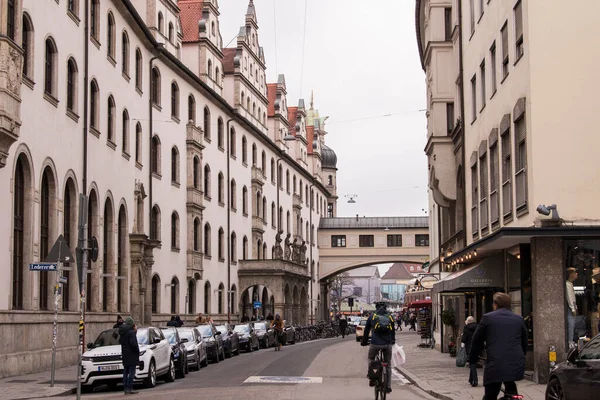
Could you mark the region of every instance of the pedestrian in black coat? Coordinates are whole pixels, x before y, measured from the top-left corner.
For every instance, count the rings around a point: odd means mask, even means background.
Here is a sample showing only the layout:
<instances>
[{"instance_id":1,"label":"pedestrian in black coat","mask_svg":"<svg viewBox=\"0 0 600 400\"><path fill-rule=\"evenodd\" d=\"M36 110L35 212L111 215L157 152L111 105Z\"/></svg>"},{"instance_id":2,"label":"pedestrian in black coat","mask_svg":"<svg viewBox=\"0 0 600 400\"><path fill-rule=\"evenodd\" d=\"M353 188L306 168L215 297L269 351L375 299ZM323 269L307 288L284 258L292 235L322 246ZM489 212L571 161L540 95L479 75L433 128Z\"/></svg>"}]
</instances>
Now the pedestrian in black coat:
<instances>
[{"instance_id":1,"label":"pedestrian in black coat","mask_svg":"<svg viewBox=\"0 0 600 400\"><path fill-rule=\"evenodd\" d=\"M125 321L125 323L119 327L119 342L121 346L122 356L122 362L124 367L123 374L123 382L125 394L133 394L138 393L132 389L135 376L136 367L139 361L140 352L136 334L137 328L132 318L128 317Z\"/></svg>"},{"instance_id":2,"label":"pedestrian in black coat","mask_svg":"<svg viewBox=\"0 0 600 400\"><path fill-rule=\"evenodd\" d=\"M178 327L178 322L176 321L176 317L173 315L170 320L167 324L167 326Z\"/></svg>"},{"instance_id":3,"label":"pedestrian in black coat","mask_svg":"<svg viewBox=\"0 0 600 400\"><path fill-rule=\"evenodd\" d=\"M473 337L469 359L469 363L476 364L485 341L487 356L484 372L485 399L497 399L502 383L504 383L506 392L510 394L518 394L515 382L523 379L525 370L525 356L527 349L527 330L523 318L510 310L511 302L510 296L504 293L495 293L493 297L493 305L494 311L484 315Z\"/></svg>"},{"instance_id":4,"label":"pedestrian in black coat","mask_svg":"<svg viewBox=\"0 0 600 400\"><path fill-rule=\"evenodd\" d=\"M175 322L178 324L175 326L180 327L184 325L184 323L181 319L179 315L178 314L175 318Z\"/></svg>"},{"instance_id":5,"label":"pedestrian in black coat","mask_svg":"<svg viewBox=\"0 0 600 400\"><path fill-rule=\"evenodd\" d=\"M472 345L472 339L478 325L473 317L469 316L466 320L462 335L461 342L465 350L467 357L467 361L469 361L469 357ZM478 379L476 367L478 363L468 363L470 370L469 379L469 383L474 387L478 386Z\"/></svg>"},{"instance_id":6,"label":"pedestrian in black coat","mask_svg":"<svg viewBox=\"0 0 600 400\"><path fill-rule=\"evenodd\" d=\"M345 337L348 324L348 322L345 316L341 316L339 322L339 326L340 332L343 339Z\"/></svg>"}]
</instances>

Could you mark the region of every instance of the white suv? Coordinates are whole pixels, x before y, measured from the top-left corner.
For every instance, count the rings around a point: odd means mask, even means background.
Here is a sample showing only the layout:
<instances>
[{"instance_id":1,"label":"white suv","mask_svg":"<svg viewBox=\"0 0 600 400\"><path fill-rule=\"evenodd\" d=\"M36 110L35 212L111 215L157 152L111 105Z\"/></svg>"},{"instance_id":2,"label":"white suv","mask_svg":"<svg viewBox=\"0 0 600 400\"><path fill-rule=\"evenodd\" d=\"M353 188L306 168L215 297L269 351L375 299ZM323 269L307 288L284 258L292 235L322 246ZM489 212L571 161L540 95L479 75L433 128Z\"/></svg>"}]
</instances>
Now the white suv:
<instances>
[{"instance_id":1,"label":"white suv","mask_svg":"<svg viewBox=\"0 0 600 400\"><path fill-rule=\"evenodd\" d=\"M123 369L118 329L110 329L100 333L95 342L87 344L88 350L83 354L82 363L82 368L80 376L82 390L92 391L94 387L100 384L105 384L114 389L122 381ZM143 382L146 387L154 387L158 376L164 377L164 381L171 382L175 381L175 369L171 346L158 327L138 328L137 337L140 350L140 360L136 369L135 383Z\"/></svg>"}]
</instances>

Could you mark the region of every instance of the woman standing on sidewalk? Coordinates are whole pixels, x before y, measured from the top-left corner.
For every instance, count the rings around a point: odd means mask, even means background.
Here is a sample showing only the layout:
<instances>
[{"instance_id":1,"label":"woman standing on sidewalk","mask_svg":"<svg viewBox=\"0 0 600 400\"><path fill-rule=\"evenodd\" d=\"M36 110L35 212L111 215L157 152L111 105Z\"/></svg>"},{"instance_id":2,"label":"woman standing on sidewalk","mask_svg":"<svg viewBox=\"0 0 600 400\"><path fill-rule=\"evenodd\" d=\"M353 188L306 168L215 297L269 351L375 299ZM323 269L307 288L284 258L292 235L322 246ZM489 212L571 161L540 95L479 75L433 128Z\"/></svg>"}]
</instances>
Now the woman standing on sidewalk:
<instances>
[{"instance_id":1,"label":"woman standing on sidewalk","mask_svg":"<svg viewBox=\"0 0 600 400\"><path fill-rule=\"evenodd\" d=\"M279 314L277 313L274 320L273 319L272 328L274 329L276 342L275 351L277 351L281 350L283 339L284 323Z\"/></svg>"},{"instance_id":2,"label":"woman standing on sidewalk","mask_svg":"<svg viewBox=\"0 0 600 400\"><path fill-rule=\"evenodd\" d=\"M466 320L461 340L462 345L465 349L467 356L467 360L469 359L469 355L471 350L473 336L478 325L473 317L469 316ZM477 369L476 371L477 364L469 363L470 372L469 377L469 382L473 388L478 386L478 382Z\"/></svg>"}]
</instances>

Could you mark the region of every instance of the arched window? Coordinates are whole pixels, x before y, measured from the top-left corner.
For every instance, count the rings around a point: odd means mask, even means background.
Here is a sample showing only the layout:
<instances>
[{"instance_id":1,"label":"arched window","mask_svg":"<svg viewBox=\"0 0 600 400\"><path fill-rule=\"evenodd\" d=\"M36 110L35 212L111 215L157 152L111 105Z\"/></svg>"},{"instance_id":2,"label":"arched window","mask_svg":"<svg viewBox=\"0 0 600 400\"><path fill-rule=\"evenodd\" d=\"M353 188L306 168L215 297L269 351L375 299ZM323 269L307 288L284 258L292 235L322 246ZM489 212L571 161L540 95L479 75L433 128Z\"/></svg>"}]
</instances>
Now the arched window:
<instances>
[{"instance_id":1,"label":"arched window","mask_svg":"<svg viewBox=\"0 0 600 400\"><path fill-rule=\"evenodd\" d=\"M245 136L243 136L242 139L242 163L245 165L247 165L247 140Z\"/></svg>"},{"instance_id":2,"label":"arched window","mask_svg":"<svg viewBox=\"0 0 600 400\"><path fill-rule=\"evenodd\" d=\"M23 61L22 70L23 76L33 79L33 64L34 44L33 25L30 18L28 14L23 13L22 32L22 39Z\"/></svg>"},{"instance_id":3,"label":"arched window","mask_svg":"<svg viewBox=\"0 0 600 400\"><path fill-rule=\"evenodd\" d=\"M204 123L203 127L204 131L204 136L206 140L210 141L210 130L211 118L210 111L208 107L204 107Z\"/></svg>"},{"instance_id":4,"label":"arched window","mask_svg":"<svg viewBox=\"0 0 600 400\"><path fill-rule=\"evenodd\" d=\"M212 295L211 291L212 291L210 282L206 281L204 288L204 313L208 315L211 311L211 301Z\"/></svg>"},{"instance_id":5,"label":"arched window","mask_svg":"<svg viewBox=\"0 0 600 400\"><path fill-rule=\"evenodd\" d=\"M277 227L278 231L281 230L281 227L283 219L283 207L280 206L279 211Z\"/></svg>"},{"instance_id":6,"label":"arched window","mask_svg":"<svg viewBox=\"0 0 600 400\"><path fill-rule=\"evenodd\" d=\"M218 257L219 261L223 261L224 259L224 232L222 228L219 228L218 235Z\"/></svg>"},{"instance_id":7,"label":"arched window","mask_svg":"<svg viewBox=\"0 0 600 400\"><path fill-rule=\"evenodd\" d=\"M231 237L230 251L231 251L230 255L230 259L233 263L237 262L237 237L235 232L232 232Z\"/></svg>"},{"instance_id":8,"label":"arched window","mask_svg":"<svg viewBox=\"0 0 600 400\"><path fill-rule=\"evenodd\" d=\"M208 77L212 79L212 61L209 59L207 63L207 73Z\"/></svg>"},{"instance_id":9,"label":"arched window","mask_svg":"<svg viewBox=\"0 0 600 400\"><path fill-rule=\"evenodd\" d=\"M210 199L211 195L210 186L211 188L210 182L211 184L210 177L210 167L207 163L204 168L204 195L209 201Z\"/></svg>"},{"instance_id":10,"label":"arched window","mask_svg":"<svg viewBox=\"0 0 600 400\"><path fill-rule=\"evenodd\" d=\"M52 193L51 186L53 183L53 177L50 168L47 166L43 173L40 194L40 241L39 243L40 259L44 260L48 254L50 248L51 214L52 216L51 197L54 197ZM41 273L39 281L39 308L42 310L48 310L49 301L48 300L50 295L49 290L49 281L47 273Z\"/></svg>"},{"instance_id":11,"label":"arched window","mask_svg":"<svg viewBox=\"0 0 600 400\"><path fill-rule=\"evenodd\" d=\"M243 252L242 256L243 260L246 260L248 256L248 240L246 236L244 236L243 239Z\"/></svg>"},{"instance_id":12,"label":"arched window","mask_svg":"<svg viewBox=\"0 0 600 400\"><path fill-rule=\"evenodd\" d=\"M253 143L252 148L252 166L256 166L257 164L257 151L256 144Z\"/></svg>"},{"instance_id":13,"label":"arched window","mask_svg":"<svg viewBox=\"0 0 600 400\"><path fill-rule=\"evenodd\" d=\"M265 151L262 151L261 156L261 167L263 175L264 176L266 177L267 171L267 166L266 155Z\"/></svg>"},{"instance_id":14,"label":"arched window","mask_svg":"<svg viewBox=\"0 0 600 400\"><path fill-rule=\"evenodd\" d=\"M177 213L173 212L171 216L171 248L174 249L179 249L179 218Z\"/></svg>"},{"instance_id":15,"label":"arched window","mask_svg":"<svg viewBox=\"0 0 600 400\"><path fill-rule=\"evenodd\" d=\"M268 249L267 244L265 243L263 243L262 250L262 259L265 260L267 259L268 255L267 253Z\"/></svg>"},{"instance_id":16,"label":"arched window","mask_svg":"<svg viewBox=\"0 0 600 400\"><path fill-rule=\"evenodd\" d=\"M259 192L257 192L256 199L256 206L255 213L254 213L256 217L260 217L261 213L260 214L261 197L261 193Z\"/></svg>"},{"instance_id":17,"label":"arched window","mask_svg":"<svg viewBox=\"0 0 600 400\"><path fill-rule=\"evenodd\" d=\"M172 82L171 87L171 114L172 118L180 119L179 118L179 90L178 86L176 82Z\"/></svg>"},{"instance_id":18,"label":"arched window","mask_svg":"<svg viewBox=\"0 0 600 400\"><path fill-rule=\"evenodd\" d=\"M57 49L55 44L52 38L47 38L45 44L45 65L44 88L44 92L56 98L56 78L57 70L56 66L57 58Z\"/></svg>"},{"instance_id":19,"label":"arched window","mask_svg":"<svg viewBox=\"0 0 600 400\"><path fill-rule=\"evenodd\" d=\"M280 165L278 166L277 177L277 185L279 189L282 189L283 187L283 170L282 165Z\"/></svg>"},{"instance_id":20,"label":"arched window","mask_svg":"<svg viewBox=\"0 0 600 400\"><path fill-rule=\"evenodd\" d=\"M232 179L230 185L230 208L235 211L236 209L236 183L235 179Z\"/></svg>"},{"instance_id":21,"label":"arched window","mask_svg":"<svg viewBox=\"0 0 600 400\"><path fill-rule=\"evenodd\" d=\"M155 66L152 70L151 80L151 98L154 105L160 106L161 102L161 89L160 91L161 83L161 76L160 71Z\"/></svg>"},{"instance_id":22,"label":"arched window","mask_svg":"<svg viewBox=\"0 0 600 400\"><path fill-rule=\"evenodd\" d=\"M275 161L272 157L271 160L271 167L270 171L271 179L272 183L275 183L275 172L276 170L275 165Z\"/></svg>"},{"instance_id":23,"label":"arched window","mask_svg":"<svg viewBox=\"0 0 600 400\"><path fill-rule=\"evenodd\" d=\"M290 174L289 170L286 170L286 190L289 195L290 192Z\"/></svg>"},{"instance_id":24,"label":"arched window","mask_svg":"<svg viewBox=\"0 0 600 400\"><path fill-rule=\"evenodd\" d=\"M262 206L262 218L264 223L266 224L267 222L266 214L267 208L267 202L266 197L263 197Z\"/></svg>"},{"instance_id":25,"label":"arched window","mask_svg":"<svg viewBox=\"0 0 600 400\"><path fill-rule=\"evenodd\" d=\"M154 275L152 279L152 289L151 287L152 293L151 295L152 299L152 313L158 313L160 309L159 305L160 297L160 279L158 275Z\"/></svg>"},{"instance_id":26,"label":"arched window","mask_svg":"<svg viewBox=\"0 0 600 400\"><path fill-rule=\"evenodd\" d=\"M246 108L249 113L250 110L250 96L248 96L246 100Z\"/></svg>"},{"instance_id":27,"label":"arched window","mask_svg":"<svg viewBox=\"0 0 600 400\"><path fill-rule=\"evenodd\" d=\"M139 122L136 124L135 149L135 159L136 163L141 165L142 149L142 130L141 125Z\"/></svg>"},{"instance_id":28,"label":"arched window","mask_svg":"<svg viewBox=\"0 0 600 400\"><path fill-rule=\"evenodd\" d=\"M104 312L108 311L109 301L109 293L113 293L113 280L109 278L111 271L114 254L113 253L113 243L114 223L112 202L109 197L105 202L103 221L103 253L102 274L104 275L102 279L102 311Z\"/></svg>"},{"instance_id":29,"label":"arched window","mask_svg":"<svg viewBox=\"0 0 600 400\"><path fill-rule=\"evenodd\" d=\"M15 18L15 0L8 0L7 3L7 35L11 40L15 41L15 27L16 23Z\"/></svg>"},{"instance_id":30,"label":"arched window","mask_svg":"<svg viewBox=\"0 0 600 400\"><path fill-rule=\"evenodd\" d=\"M224 312L224 297L225 293L224 286L222 283L219 285L218 292L218 314L223 314Z\"/></svg>"},{"instance_id":31,"label":"arched window","mask_svg":"<svg viewBox=\"0 0 600 400\"><path fill-rule=\"evenodd\" d=\"M218 201L220 204L224 204L224 177L222 173L220 172L219 171L218 178Z\"/></svg>"},{"instance_id":32,"label":"arched window","mask_svg":"<svg viewBox=\"0 0 600 400\"><path fill-rule=\"evenodd\" d=\"M98 209L98 200L96 190L92 189L88 197L87 218L88 222L87 227L87 238L89 242L93 236L99 237L100 234L99 229L100 225L101 227ZM96 305L99 298L98 287L94 287L91 279L87 279L86 290L89 295L89 301L86 302L86 310L89 311L96 308ZM88 268L93 271L96 269L96 262L89 260L88 263Z\"/></svg>"},{"instance_id":33,"label":"arched window","mask_svg":"<svg viewBox=\"0 0 600 400\"><path fill-rule=\"evenodd\" d=\"M230 140L229 144L230 148L230 155L234 157L236 157L236 132L234 128L232 126L230 129Z\"/></svg>"},{"instance_id":34,"label":"arched window","mask_svg":"<svg viewBox=\"0 0 600 400\"><path fill-rule=\"evenodd\" d=\"M171 179L173 183L179 183L179 154L178 149L174 146L171 151Z\"/></svg>"},{"instance_id":35,"label":"arched window","mask_svg":"<svg viewBox=\"0 0 600 400\"><path fill-rule=\"evenodd\" d=\"M286 229L287 233L291 233L291 218L290 211L287 211L286 222Z\"/></svg>"},{"instance_id":36,"label":"arched window","mask_svg":"<svg viewBox=\"0 0 600 400\"><path fill-rule=\"evenodd\" d=\"M129 240L127 226L127 220L125 206L121 205L118 216L117 235L117 277L127 277L126 264L126 244ZM128 284L126 279L117 280L117 310L122 311L126 309L127 301L127 290Z\"/></svg>"},{"instance_id":37,"label":"arched window","mask_svg":"<svg viewBox=\"0 0 600 400\"><path fill-rule=\"evenodd\" d=\"M64 191L63 210L63 233L65 241L69 246L75 247L75 233L77 228L76 224L77 218L77 211L75 205L76 194L74 182L73 178L68 178ZM66 283L63 283L62 288L62 310L68 311L70 309L71 289L72 288L77 286L70 283L69 278L72 276L69 270L65 268L63 271L63 275L66 279ZM64 266L69 268L72 264L66 262Z\"/></svg>"},{"instance_id":38,"label":"arched window","mask_svg":"<svg viewBox=\"0 0 600 400\"><path fill-rule=\"evenodd\" d=\"M171 314L176 314L178 311L178 304L179 284L178 280L175 276L171 281L170 306L170 310Z\"/></svg>"},{"instance_id":39,"label":"arched window","mask_svg":"<svg viewBox=\"0 0 600 400\"><path fill-rule=\"evenodd\" d=\"M90 86L90 127L97 131L99 128L99 89L96 79L92 79Z\"/></svg>"},{"instance_id":40,"label":"arched window","mask_svg":"<svg viewBox=\"0 0 600 400\"><path fill-rule=\"evenodd\" d=\"M191 93L188 97L188 122L190 122L191 121L195 126L196 122L196 104L194 96Z\"/></svg>"},{"instance_id":41,"label":"arched window","mask_svg":"<svg viewBox=\"0 0 600 400\"><path fill-rule=\"evenodd\" d=\"M199 218L195 218L194 220L193 233L193 250L195 251L199 251L200 249L200 222Z\"/></svg>"},{"instance_id":42,"label":"arched window","mask_svg":"<svg viewBox=\"0 0 600 400\"><path fill-rule=\"evenodd\" d=\"M122 36L122 73L129 77L129 40L128 35L126 31L123 31Z\"/></svg>"},{"instance_id":43,"label":"arched window","mask_svg":"<svg viewBox=\"0 0 600 400\"><path fill-rule=\"evenodd\" d=\"M293 194L296 194L297 192L297 184L296 177L294 174L293 179Z\"/></svg>"},{"instance_id":44,"label":"arched window","mask_svg":"<svg viewBox=\"0 0 600 400\"><path fill-rule=\"evenodd\" d=\"M160 240L160 210L157 205L154 205L152 209L151 218L150 234L150 238L154 240Z\"/></svg>"},{"instance_id":45,"label":"arched window","mask_svg":"<svg viewBox=\"0 0 600 400\"><path fill-rule=\"evenodd\" d=\"M100 9L99 0L92 0L90 10L90 33L93 38L97 41L99 40L100 26Z\"/></svg>"},{"instance_id":46,"label":"arched window","mask_svg":"<svg viewBox=\"0 0 600 400\"><path fill-rule=\"evenodd\" d=\"M217 67L216 66L215 73L215 82L218 84L220 84L220 69Z\"/></svg>"},{"instance_id":47,"label":"arched window","mask_svg":"<svg viewBox=\"0 0 600 400\"><path fill-rule=\"evenodd\" d=\"M221 149L225 148L224 147L223 127L223 121L219 116L217 125L218 135L218 147Z\"/></svg>"},{"instance_id":48,"label":"arched window","mask_svg":"<svg viewBox=\"0 0 600 400\"><path fill-rule=\"evenodd\" d=\"M156 135L152 138L151 161L151 172L160 175L160 169L161 159L160 155L161 149L161 144L159 139Z\"/></svg>"},{"instance_id":49,"label":"arched window","mask_svg":"<svg viewBox=\"0 0 600 400\"><path fill-rule=\"evenodd\" d=\"M213 22L215 21L211 22L211 33L214 37L216 35L215 26L215 22Z\"/></svg>"},{"instance_id":50,"label":"arched window","mask_svg":"<svg viewBox=\"0 0 600 400\"><path fill-rule=\"evenodd\" d=\"M188 304L188 308L187 312L192 315L195 314L195 300L196 296L195 295L196 290L195 286L195 282L192 278L188 283L187 300Z\"/></svg>"},{"instance_id":51,"label":"arched window","mask_svg":"<svg viewBox=\"0 0 600 400\"><path fill-rule=\"evenodd\" d=\"M242 211L245 216L249 215L248 214L248 191L246 186L243 186L242 201Z\"/></svg>"},{"instance_id":52,"label":"arched window","mask_svg":"<svg viewBox=\"0 0 600 400\"><path fill-rule=\"evenodd\" d=\"M256 116L256 103L254 102L253 101L252 114L255 118Z\"/></svg>"},{"instance_id":53,"label":"arched window","mask_svg":"<svg viewBox=\"0 0 600 400\"><path fill-rule=\"evenodd\" d=\"M137 89L141 91L142 90L143 68L143 63L142 54L139 48L137 48L136 51L136 60L135 81L135 85Z\"/></svg>"},{"instance_id":54,"label":"arched window","mask_svg":"<svg viewBox=\"0 0 600 400\"><path fill-rule=\"evenodd\" d=\"M78 105L77 101L78 97L78 69L75 61L73 58L69 58L67 65L67 110L72 112L75 114L77 113Z\"/></svg>"},{"instance_id":55,"label":"arched window","mask_svg":"<svg viewBox=\"0 0 600 400\"><path fill-rule=\"evenodd\" d=\"M243 107L244 103L245 95L243 91L241 93L240 105Z\"/></svg>"},{"instance_id":56,"label":"arched window","mask_svg":"<svg viewBox=\"0 0 600 400\"><path fill-rule=\"evenodd\" d=\"M107 41L107 53L110 58L115 59L115 49L116 45L115 40L115 23L113 14L109 11L108 16Z\"/></svg>"},{"instance_id":57,"label":"arched window","mask_svg":"<svg viewBox=\"0 0 600 400\"><path fill-rule=\"evenodd\" d=\"M116 109L114 99L112 95L108 97L107 112L107 138L108 142L113 143L115 142L115 127L116 121L115 115Z\"/></svg>"},{"instance_id":58,"label":"arched window","mask_svg":"<svg viewBox=\"0 0 600 400\"><path fill-rule=\"evenodd\" d=\"M200 189L200 161L198 157L199 156L194 156L193 161L193 185L195 189Z\"/></svg>"},{"instance_id":59,"label":"arched window","mask_svg":"<svg viewBox=\"0 0 600 400\"><path fill-rule=\"evenodd\" d=\"M272 226L274 229L277 225L276 206L274 202L272 202L271 211L271 220Z\"/></svg>"},{"instance_id":60,"label":"arched window","mask_svg":"<svg viewBox=\"0 0 600 400\"><path fill-rule=\"evenodd\" d=\"M23 160L25 156L18 156L13 183L13 233L12 264L12 309L23 309L24 303L24 260L26 255L25 250L27 249L25 235L32 232L28 226L30 221L28 215L27 209L28 203L26 198L28 187L26 180L27 166Z\"/></svg>"},{"instance_id":61,"label":"arched window","mask_svg":"<svg viewBox=\"0 0 600 400\"><path fill-rule=\"evenodd\" d=\"M159 12L158 15L158 29L161 34L163 34L164 33L163 28L164 30L164 20L162 12Z\"/></svg>"},{"instance_id":62,"label":"arched window","mask_svg":"<svg viewBox=\"0 0 600 400\"><path fill-rule=\"evenodd\" d=\"M204 227L204 255L210 257L211 255L211 229L210 224L206 223Z\"/></svg>"},{"instance_id":63,"label":"arched window","mask_svg":"<svg viewBox=\"0 0 600 400\"><path fill-rule=\"evenodd\" d=\"M129 156L129 115L127 109L124 109L122 115L122 152L128 156Z\"/></svg>"},{"instance_id":64,"label":"arched window","mask_svg":"<svg viewBox=\"0 0 600 400\"><path fill-rule=\"evenodd\" d=\"M171 43L173 43L174 39L174 27L172 23L170 22L169 21L168 30L168 38Z\"/></svg>"}]
</instances>

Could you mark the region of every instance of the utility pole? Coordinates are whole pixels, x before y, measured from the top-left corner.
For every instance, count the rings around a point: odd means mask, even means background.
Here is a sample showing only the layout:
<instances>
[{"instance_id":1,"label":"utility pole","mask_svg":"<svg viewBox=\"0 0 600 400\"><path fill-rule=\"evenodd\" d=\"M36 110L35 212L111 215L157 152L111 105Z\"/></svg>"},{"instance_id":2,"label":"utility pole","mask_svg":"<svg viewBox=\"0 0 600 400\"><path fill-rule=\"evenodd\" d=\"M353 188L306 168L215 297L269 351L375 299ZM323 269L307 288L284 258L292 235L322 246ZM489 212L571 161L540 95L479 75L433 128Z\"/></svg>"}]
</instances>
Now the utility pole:
<instances>
[{"instance_id":1,"label":"utility pole","mask_svg":"<svg viewBox=\"0 0 600 400\"><path fill-rule=\"evenodd\" d=\"M62 268L61 256L62 256L61 252L62 242L61 238L59 238L58 245L58 257L57 264L56 277L54 291L54 309L53 326L52 349L51 374L51 382L50 387L54 387L55 377L56 358L57 336L58 312L60 280Z\"/></svg>"},{"instance_id":2,"label":"utility pole","mask_svg":"<svg viewBox=\"0 0 600 400\"><path fill-rule=\"evenodd\" d=\"M84 327L86 303L86 292L85 294L88 267L87 236L87 196L80 193L79 200L79 212L78 235L77 262L77 268L80 285L80 309L79 332L78 360L77 377L77 399L79 400L81 395L81 387L80 374L82 363L82 357L84 350L84 344L85 340L84 333Z\"/></svg>"}]
</instances>

